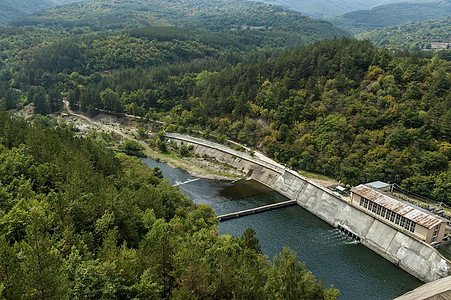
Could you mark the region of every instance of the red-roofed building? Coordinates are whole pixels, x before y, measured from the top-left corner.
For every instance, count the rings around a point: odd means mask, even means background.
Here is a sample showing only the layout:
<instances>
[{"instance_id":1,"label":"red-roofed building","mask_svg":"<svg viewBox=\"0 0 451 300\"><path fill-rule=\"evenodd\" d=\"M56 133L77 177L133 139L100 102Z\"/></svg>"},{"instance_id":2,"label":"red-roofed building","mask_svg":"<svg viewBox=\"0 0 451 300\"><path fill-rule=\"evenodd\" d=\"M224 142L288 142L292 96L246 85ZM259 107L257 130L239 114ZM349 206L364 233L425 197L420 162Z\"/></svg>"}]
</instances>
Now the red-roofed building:
<instances>
[{"instance_id":1,"label":"red-roofed building","mask_svg":"<svg viewBox=\"0 0 451 300\"><path fill-rule=\"evenodd\" d=\"M360 185L351 189L351 200L353 204L374 217L396 228L400 231L412 234L419 239L433 245L441 243L443 239L448 237L450 230L448 226L449 221L439 216L405 201L399 199L388 193L383 192L367 185Z\"/></svg>"},{"instance_id":2,"label":"red-roofed building","mask_svg":"<svg viewBox=\"0 0 451 300\"><path fill-rule=\"evenodd\" d=\"M435 42L431 42L430 45L431 45L431 49L449 49L451 47L451 43L445 43Z\"/></svg>"}]
</instances>

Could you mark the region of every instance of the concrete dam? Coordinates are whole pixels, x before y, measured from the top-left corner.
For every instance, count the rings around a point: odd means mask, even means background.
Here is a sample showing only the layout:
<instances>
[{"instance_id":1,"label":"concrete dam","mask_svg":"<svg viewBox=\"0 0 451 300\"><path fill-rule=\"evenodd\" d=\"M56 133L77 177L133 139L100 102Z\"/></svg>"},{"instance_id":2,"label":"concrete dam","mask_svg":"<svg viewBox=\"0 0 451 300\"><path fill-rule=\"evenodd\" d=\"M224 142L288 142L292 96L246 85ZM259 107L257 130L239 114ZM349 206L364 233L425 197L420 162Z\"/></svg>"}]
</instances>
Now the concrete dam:
<instances>
[{"instance_id":1,"label":"concrete dam","mask_svg":"<svg viewBox=\"0 0 451 300\"><path fill-rule=\"evenodd\" d=\"M353 204L326 188L310 181L293 171L257 153L253 155L243 152L236 151L222 145L184 135L168 133L164 137L169 141L179 144L192 145L195 152L200 155L207 155L214 158L220 162L228 164L242 171L247 177L255 180L267 186L291 200L295 200L297 204L336 228L344 229L360 239L360 243L424 282L428 282L451 275L451 262L445 258L434 248L426 243L400 231L394 226L376 219L369 213L360 209Z\"/></svg>"}]
</instances>

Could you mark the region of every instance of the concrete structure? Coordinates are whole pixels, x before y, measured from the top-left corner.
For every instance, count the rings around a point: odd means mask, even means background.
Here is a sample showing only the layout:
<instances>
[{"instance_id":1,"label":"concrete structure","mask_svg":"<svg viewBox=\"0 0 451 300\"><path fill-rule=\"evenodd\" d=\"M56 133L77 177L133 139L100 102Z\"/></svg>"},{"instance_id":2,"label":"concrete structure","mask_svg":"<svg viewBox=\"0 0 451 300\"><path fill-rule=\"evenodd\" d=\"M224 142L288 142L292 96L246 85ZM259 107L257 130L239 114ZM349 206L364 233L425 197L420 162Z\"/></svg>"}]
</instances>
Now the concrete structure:
<instances>
[{"instance_id":1,"label":"concrete structure","mask_svg":"<svg viewBox=\"0 0 451 300\"><path fill-rule=\"evenodd\" d=\"M377 191L387 192L389 191L391 186L390 184L379 181L373 181L375 182L367 183L365 185L374 189L379 190Z\"/></svg>"},{"instance_id":2,"label":"concrete structure","mask_svg":"<svg viewBox=\"0 0 451 300\"><path fill-rule=\"evenodd\" d=\"M371 212L360 209L359 204L353 204L350 198L339 197L326 188L312 183L293 171L286 169L284 174L276 181L275 190L291 199L296 199L298 204L335 227L341 227L359 238L362 244L408 272L423 281L427 282L451 275L451 263L430 245L405 232L399 230L395 224L386 223L375 218Z\"/></svg>"},{"instance_id":3,"label":"concrete structure","mask_svg":"<svg viewBox=\"0 0 451 300\"><path fill-rule=\"evenodd\" d=\"M430 45L431 45L431 49L449 49L451 47L451 43L445 43L435 42L431 42Z\"/></svg>"},{"instance_id":4,"label":"concrete structure","mask_svg":"<svg viewBox=\"0 0 451 300\"><path fill-rule=\"evenodd\" d=\"M175 142L180 145L182 143L193 146L196 153L200 155L206 155L214 158L220 162L230 165L243 172L248 178L253 179L270 188L273 189L278 177L284 172L284 167L263 156L257 152L253 156L248 153L234 150L223 145L183 135L171 133L169 133L164 136L168 140Z\"/></svg>"},{"instance_id":5,"label":"concrete structure","mask_svg":"<svg viewBox=\"0 0 451 300\"><path fill-rule=\"evenodd\" d=\"M218 220L221 221L237 218L248 215L262 212L280 208L288 206L297 204L295 200L289 200L287 201L281 202L254 208L249 209L217 216Z\"/></svg>"},{"instance_id":6,"label":"concrete structure","mask_svg":"<svg viewBox=\"0 0 451 300\"><path fill-rule=\"evenodd\" d=\"M354 205L365 211L382 222L393 225L400 231L406 234L411 234L417 238L431 245L437 245L441 243L444 237L448 237L449 229L447 229L448 221L428 211L418 207L408 202L403 201L387 193L381 192L377 185L373 189L370 184L364 184L351 189L351 200Z\"/></svg>"},{"instance_id":7,"label":"concrete structure","mask_svg":"<svg viewBox=\"0 0 451 300\"><path fill-rule=\"evenodd\" d=\"M439 279L435 281L427 283L399 297L394 300L451 300L451 276L445 278Z\"/></svg>"},{"instance_id":8,"label":"concrete structure","mask_svg":"<svg viewBox=\"0 0 451 300\"><path fill-rule=\"evenodd\" d=\"M353 203L351 198L342 196L326 188L309 181L297 173L265 158L256 155L252 156L244 153L231 150L224 146L185 136L170 134L165 137L178 143L184 142L189 145L193 145L196 153L209 155L221 162L229 164L247 173L250 177L271 188L290 199L333 226L337 228L341 228L347 232L359 238L362 244L408 272L423 281L427 282L451 275L451 263L430 245L414 236L410 231L403 231L395 224L375 218L372 212L360 209L360 204Z\"/></svg>"}]
</instances>

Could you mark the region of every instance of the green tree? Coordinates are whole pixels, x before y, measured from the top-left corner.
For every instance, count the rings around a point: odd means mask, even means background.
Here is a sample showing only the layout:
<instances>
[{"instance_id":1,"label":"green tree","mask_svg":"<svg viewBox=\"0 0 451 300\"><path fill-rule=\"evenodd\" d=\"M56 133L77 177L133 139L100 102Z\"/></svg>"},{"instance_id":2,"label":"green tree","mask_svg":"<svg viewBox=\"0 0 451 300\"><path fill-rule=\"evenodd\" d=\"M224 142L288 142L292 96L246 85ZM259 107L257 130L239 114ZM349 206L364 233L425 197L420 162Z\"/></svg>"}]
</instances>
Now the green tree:
<instances>
[{"instance_id":1,"label":"green tree","mask_svg":"<svg viewBox=\"0 0 451 300\"><path fill-rule=\"evenodd\" d=\"M71 109L75 109L78 108L80 97L81 92L79 87L77 85L75 88L70 91L67 97L67 100Z\"/></svg>"},{"instance_id":2,"label":"green tree","mask_svg":"<svg viewBox=\"0 0 451 300\"><path fill-rule=\"evenodd\" d=\"M22 279L24 275L20 266L20 257L19 253L20 251L18 243L14 243L12 246L4 237L5 236L0 236L0 285L2 285L2 289L0 289L0 297L6 299L11 300L20 298L23 291L23 281Z\"/></svg>"},{"instance_id":3,"label":"green tree","mask_svg":"<svg viewBox=\"0 0 451 300\"><path fill-rule=\"evenodd\" d=\"M10 88L9 88L6 93L4 99L5 103L5 107L7 110L15 108L19 100L21 95L20 91Z\"/></svg>"},{"instance_id":4,"label":"green tree","mask_svg":"<svg viewBox=\"0 0 451 300\"><path fill-rule=\"evenodd\" d=\"M47 95L44 88L40 87L37 87L36 93L34 95L32 100L33 102L34 109L34 113L37 114L46 115L51 112L49 103L47 97Z\"/></svg>"},{"instance_id":5,"label":"green tree","mask_svg":"<svg viewBox=\"0 0 451 300\"><path fill-rule=\"evenodd\" d=\"M25 287L24 294L28 297L40 299L63 299L67 297L66 290L68 282L63 269L63 262L59 251L55 246L55 241L48 231L51 221L51 214L46 204L40 204L33 207L30 216L30 224L27 229L27 236L26 240L22 242L21 247L23 251L24 257L22 265L25 279L24 283Z\"/></svg>"},{"instance_id":6,"label":"green tree","mask_svg":"<svg viewBox=\"0 0 451 300\"><path fill-rule=\"evenodd\" d=\"M254 229L253 228L249 228L245 230L241 238L241 240L247 248L253 250L258 253L261 253L261 248L259 244L259 240L255 237L256 233Z\"/></svg>"},{"instance_id":7,"label":"green tree","mask_svg":"<svg viewBox=\"0 0 451 300\"><path fill-rule=\"evenodd\" d=\"M100 97L103 104L104 109L111 111L115 113L119 113L123 112L122 102L121 104L120 99L120 98L119 94L108 88L100 93Z\"/></svg>"},{"instance_id":8,"label":"green tree","mask_svg":"<svg viewBox=\"0 0 451 300\"><path fill-rule=\"evenodd\" d=\"M268 274L268 279L265 286L265 290L269 299L334 299L338 297L339 291L332 287L327 289L322 282L316 282L316 280L312 273L306 270L303 264L296 260L296 256L294 252L286 248L285 247L282 253L274 258L274 264Z\"/></svg>"},{"instance_id":9,"label":"green tree","mask_svg":"<svg viewBox=\"0 0 451 300\"><path fill-rule=\"evenodd\" d=\"M55 88L53 88L48 91L48 100L51 112L55 112L60 111L63 107L63 101L61 93Z\"/></svg>"}]
</instances>

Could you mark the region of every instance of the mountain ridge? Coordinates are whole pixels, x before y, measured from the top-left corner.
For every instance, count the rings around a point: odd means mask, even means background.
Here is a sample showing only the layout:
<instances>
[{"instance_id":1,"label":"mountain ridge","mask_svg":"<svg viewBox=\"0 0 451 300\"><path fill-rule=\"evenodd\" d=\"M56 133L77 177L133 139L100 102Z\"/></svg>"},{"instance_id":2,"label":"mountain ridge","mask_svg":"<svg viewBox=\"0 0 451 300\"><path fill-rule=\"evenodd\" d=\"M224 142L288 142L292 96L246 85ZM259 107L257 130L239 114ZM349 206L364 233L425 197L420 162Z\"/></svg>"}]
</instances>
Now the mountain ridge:
<instances>
[{"instance_id":1,"label":"mountain ridge","mask_svg":"<svg viewBox=\"0 0 451 300\"><path fill-rule=\"evenodd\" d=\"M342 1L336 0L303 0L299 1L289 0L266 0L265 3L281 5L300 12L305 15L320 19L330 18L354 11L367 9L381 5L393 3L403 2L406 0L371 0L367 1L347 0Z\"/></svg>"},{"instance_id":2,"label":"mountain ridge","mask_svg":"<svg viewBox=\"0 0 451 300\"><path fill-rule=\"evenodd\" d=\"M165 2L160 0L118 0L111 3L106 1L98 0L94 1L75 3L55 8L14 20L8 24L18 27L31 26L72 29L87 27L95 31L130 28L146 26L170 26L185 27L189 29L202 28L213 31L238 31L242 32L251 30L282 35L286 41L297 40L293 45L315 42L319 40L351 35L345 31L340 29L325 21L306 17L297 12L286 8L248 1L229 0L221 1L217 0L207 1L194 0Z\"/></svg>"},{"instance_id":3,"label":"mountain ridge","mask_svg":"<svg viewBox=\"0 0 451 300\"><path fill-rule=\"evenodd\" d=\"M378 46L386 46L391 49L408 49L412 50L427 49L433 49L431 43L451 43L451 17L447 17L442 19L437 20L417 21L417 22L400 25L386 27L357 35L357 39L368 39Z\"/></svg>"},{"instance_id":4,"label":"mountain ridge","mask_svg":"<svg viewBox=\"0 0 451 300\"><path fill-rule=\"evenodd\" d=\"M11 0L3 0L2 6L0 8L0 24L14 19L20 17L44 10L74 2L83 1L87 0L41 0L37 1L33 0L23 0L19 1Z\"/></svg>"},{"instance_id":5,"label":"mountain ridge","mask_svg":"<svg viewBox=\"0 0 451 300\"><path fill-rule=\"evenodd\" d=\"M371 9L351 12L338 17L326 19L334 25L355 34L357 34L389 26L399 25L411 22L432 19L439 19L451 16L451 0L446 0L442 1L416 2L405 2L378 6Z\"/></svg>"}]
</instances>

